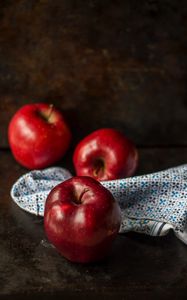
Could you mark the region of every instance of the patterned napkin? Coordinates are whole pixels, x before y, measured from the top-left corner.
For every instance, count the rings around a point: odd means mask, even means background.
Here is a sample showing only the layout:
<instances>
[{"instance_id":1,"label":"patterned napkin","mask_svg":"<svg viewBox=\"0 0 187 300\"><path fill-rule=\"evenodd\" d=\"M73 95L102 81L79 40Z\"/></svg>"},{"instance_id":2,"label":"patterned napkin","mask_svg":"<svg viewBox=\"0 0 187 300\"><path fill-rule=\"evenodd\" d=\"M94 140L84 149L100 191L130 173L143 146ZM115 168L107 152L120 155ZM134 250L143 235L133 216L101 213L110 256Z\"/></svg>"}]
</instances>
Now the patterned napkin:
<instances>
[{"instance_id":1,"label":"patterned napkin","mask_svg":"<svg viewBox=\"0 0 187 300\"><path fill-rule=\"evenodd\" d=\"M122 213L122 221L120 233L131 231L143 233L154 236L162 236L168 233L171 228L178 238L187 244L187 165L183 165L178 167L168 169L160 172L123 179L101 182L103 186L110 190L121 207ZM46 198L52 188L61 182L72 176L68 170L58 167L54 167L39 171L32 171L19 178L13 186L11 190L11 196L14 202L20 207L26 211L38 215L43 216L45 203Z\"/></svg>"}]
</instances>

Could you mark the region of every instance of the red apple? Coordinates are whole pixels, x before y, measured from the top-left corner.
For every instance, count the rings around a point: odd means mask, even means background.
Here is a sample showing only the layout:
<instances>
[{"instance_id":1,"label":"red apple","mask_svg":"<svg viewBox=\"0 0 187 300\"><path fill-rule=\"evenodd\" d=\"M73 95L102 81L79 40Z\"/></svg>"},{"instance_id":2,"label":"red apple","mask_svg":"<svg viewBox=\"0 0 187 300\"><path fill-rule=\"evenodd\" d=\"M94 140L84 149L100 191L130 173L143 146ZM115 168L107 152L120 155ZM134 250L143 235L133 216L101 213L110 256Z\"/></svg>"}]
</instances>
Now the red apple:
<instances>
[{"instance_id":1,"label":"red apple","mask_svg":"<svg viewBox=\"0 0 187 300\"><path fill-rule=\"evenodd\" d=\"M120 179L118 178L128 177L133 175L137 167L138 161L138 153L135 147L132 142L128 139L120 132L113 129L106 128L95 131L84 138L77 146L74 152L73 159L74 164L77 176L90 176L100 181L107 180Z\"/></svg>"},{"instance_id":2,"label":"red apple","mask_svg":"<svg viewBox=\"0 0 187 300\"><path fill-rule=\"evenodd\" d=\"M71 138L71 134L62 114L52 105L41 103L36 104L29 104L24 106L16 112L9 124L8 135L10 147L15 158L20 164L30 169L40 169L51 165L60 159L66 152L69 146Z\"/></svg>"},{"instance_id":3,"label":"red apple","mask_svg":"<svg viewBox=\"0 0 187 300\"><path fill-rule=\"evenodd\" d=\"M121 218L120 208L111 193L97 181L90 177L73 177L56 186L49 194L46 201L44 217L44 226L46 234L49 240L61 254L69 260L75 262L86 263L102 259L108 252L118 232L120 226Z\"/></svg>"}]
</instances>

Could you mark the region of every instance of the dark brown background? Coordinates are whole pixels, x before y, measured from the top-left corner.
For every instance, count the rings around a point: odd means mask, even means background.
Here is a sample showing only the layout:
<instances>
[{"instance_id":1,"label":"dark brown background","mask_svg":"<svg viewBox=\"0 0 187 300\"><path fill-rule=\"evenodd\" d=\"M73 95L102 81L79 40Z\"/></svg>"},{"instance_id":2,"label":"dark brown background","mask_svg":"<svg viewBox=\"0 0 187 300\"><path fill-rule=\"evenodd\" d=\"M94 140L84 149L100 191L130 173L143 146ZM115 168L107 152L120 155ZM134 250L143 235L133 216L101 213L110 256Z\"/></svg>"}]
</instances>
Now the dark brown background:
<instances>
[{"instance_id":1,"label":"dark brown background","mask_svg":"<svg viewBox=\"0 0 187 300\"><path fill-rule=\"evenodd\" d=\"M133 234L120 236L109 259L103 263L85 267L71 264L62 258L52 249L44 247L41 241L44 239L42 221L21 211L11 202L9 191L13 182L26 171L14 161L8 148L7 135L7 126L11 117L19 107L25 103L43 101L56 104L64 113L74 134L74 142L69 152L59 164L68 167L73 171L71 160L73 148L77 141L93 130L105 126L120 129L137 144L140 154L140 163L138 174L154 171L187 162L187 97L186 93L187 65L187 4L185 0L135 1L90 0L86 1L61 0L8 0L0 2L0 206L0 294L15 299L15 295L31 297L35 292L39 297L50 298L55 294L57 298L66 297L102 297L125 299L133 299L140 296L151 299L159 297L185 299L187 290L187 266L186 247L171 235L164 238L151 238Z\"/></svg>"}]
</instances>

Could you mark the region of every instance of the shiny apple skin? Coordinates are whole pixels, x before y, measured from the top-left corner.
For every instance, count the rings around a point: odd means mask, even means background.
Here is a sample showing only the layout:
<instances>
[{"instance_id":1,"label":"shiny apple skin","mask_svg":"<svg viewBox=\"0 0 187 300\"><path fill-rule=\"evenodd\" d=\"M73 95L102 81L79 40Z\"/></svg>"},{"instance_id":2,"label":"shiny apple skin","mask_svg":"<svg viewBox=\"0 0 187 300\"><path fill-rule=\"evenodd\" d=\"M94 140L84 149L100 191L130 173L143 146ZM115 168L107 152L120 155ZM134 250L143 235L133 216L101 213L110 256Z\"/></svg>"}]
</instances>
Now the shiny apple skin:
<instances>
[{"instance_id":1,"label":"shiny apple skin","mask_svg":"<svg viewBox=\"0 0 187 300\"><path fill-rule=\"evenodd\" d=\"M17 111L11 120L9 125L8 132L9 144L14 157L20 164L29 169L41 169L51 165L63 157L69 146L71 139L71 132L63 117L62 113L49 104L43 103L38 103L36 104L29 104L24 106Z\"/></svg>"},{"instance_id":2,"label":"shiny apple skin","mask_svg":"<svg viewBox=\"0 0 187 300\"><path fill-rule=\"evenodd\" d=\"M107 255L116 236L119 230L121 219L121 212L118 204L111 193L97 181L90 177L86 177L73 177L56 186L49 194L46 201L44 216L44 226L46 234L49 240L64 257L72 262L87 263L100 260Z\"/></svg>"},{"instance_id":3,"label":"shiny apple skin","mask_svg":"<svg viewBox=\"0 0 187 300\"><path fill-rule=\"evenodd\" d=\"M138 162L138 153L133 143L120 132L116 130L108 128L98 129L100 130L95 131L87 136L79 143L75 149L73 157L74 166L76 171L76 175L81 176L90 176L100 181L108 180L112 180L132 176L135 172L137 168ZM97 164L99 160L103 165L99 171Z\"/></svg>"}]
</instances>

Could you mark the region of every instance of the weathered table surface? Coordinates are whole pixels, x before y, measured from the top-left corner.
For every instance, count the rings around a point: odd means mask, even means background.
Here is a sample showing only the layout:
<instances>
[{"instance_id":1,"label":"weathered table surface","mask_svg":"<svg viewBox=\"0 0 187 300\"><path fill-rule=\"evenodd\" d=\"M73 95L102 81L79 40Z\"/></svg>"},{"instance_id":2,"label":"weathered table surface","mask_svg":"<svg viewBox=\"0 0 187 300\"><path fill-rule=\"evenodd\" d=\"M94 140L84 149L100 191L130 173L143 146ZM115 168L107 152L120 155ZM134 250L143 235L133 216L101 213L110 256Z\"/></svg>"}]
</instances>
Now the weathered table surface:
<instances>
[{"instance_id":1,"label":"weathered table surface","mask_svg":"<svg viewBox=\"0 0 187 300\"><path fill-rule=\"evenodd\" d=\"M46 246L42 220L26 213L18 208L11 200L9 193L13 182L26 171L14 161L8 147L7 134L7 127L11 117L20 106L29 102L45 101L56 105L63 110L71 127L74 138L69 154L59 163L73 171L71 160L72 151L76 142L91 131L101 127L113 127L121 130L137 144L140 154L140 163L138 174L160 170L187 162L187 110L186 89L187 67L187 7L186 0L141 0L90 0L86 1L64 0L9 0L0 2L0 298L17 299L65 299L69 298L136 299L186 299L187 289L187 247L174 237L172 233L165 237L155 238L131 233L119 236L109 257L101 263L84 266L70 263L58 255L55 250Z\"/></svg>"}]
</instances>

